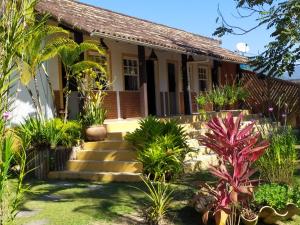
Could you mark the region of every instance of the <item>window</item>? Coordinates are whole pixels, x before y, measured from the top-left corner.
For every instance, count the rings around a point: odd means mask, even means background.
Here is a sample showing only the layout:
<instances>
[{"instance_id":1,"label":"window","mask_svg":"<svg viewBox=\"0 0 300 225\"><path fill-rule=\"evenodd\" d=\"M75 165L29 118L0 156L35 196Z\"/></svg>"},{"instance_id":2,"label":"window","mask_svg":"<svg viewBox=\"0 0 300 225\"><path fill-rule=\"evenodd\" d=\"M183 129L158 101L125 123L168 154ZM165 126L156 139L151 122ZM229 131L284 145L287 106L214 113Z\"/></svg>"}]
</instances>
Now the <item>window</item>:
<instances>
[{"instance_id":1,"label":"window","mask_svg":"<svg viewBox=\"0 0 300 225\"><path fill-rule=\"evenodd\" d=\"M199 66L198 69L198 76L199 84L198 82L199 88L199 92L202 92L207 91L208 87L208 76L207 69L208 68Z\"/></svg>"},{"instance_id":2,"label":"window","mask_svg":"<svg viewBox=\"0 0 300 225\"><path fill-rule=\"evenodd\" d=\"M123 59L123 66L124 76L125 86L125 90L138 90L138 79L139 75L138 70L138 63L137 59Z\"/></svg>"}]
</instances>

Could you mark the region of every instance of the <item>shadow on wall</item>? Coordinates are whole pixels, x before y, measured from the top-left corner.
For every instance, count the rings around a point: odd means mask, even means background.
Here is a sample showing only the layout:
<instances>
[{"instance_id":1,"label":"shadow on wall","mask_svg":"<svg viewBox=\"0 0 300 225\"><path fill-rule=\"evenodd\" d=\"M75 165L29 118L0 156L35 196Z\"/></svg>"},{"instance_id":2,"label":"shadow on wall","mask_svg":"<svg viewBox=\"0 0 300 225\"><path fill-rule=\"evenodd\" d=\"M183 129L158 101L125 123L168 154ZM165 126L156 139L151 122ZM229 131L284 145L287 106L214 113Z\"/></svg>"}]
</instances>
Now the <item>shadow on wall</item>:
<instances>
[{"instance_id":1,"label":"shadow on wall","mask_svg":"<svg viewBox=\"0 0 300 225\"><path fill-rule=\"evenodd\" d=\"M24 121L25 119L34 115L36 111L31 98L25 86L24 86L18 81L16 85L10 89L13 94L13 98L15 98L15 101L12 107L12 116L11 125L17 125ZM46 78L43 73L37 77L42 107L42 109L47 119L53 118L53 114L54 110L52 97L51 92ZM32 80L28 86L32 91L35 98L36 98L36 94Z\"/></svg>"}]
</instances>

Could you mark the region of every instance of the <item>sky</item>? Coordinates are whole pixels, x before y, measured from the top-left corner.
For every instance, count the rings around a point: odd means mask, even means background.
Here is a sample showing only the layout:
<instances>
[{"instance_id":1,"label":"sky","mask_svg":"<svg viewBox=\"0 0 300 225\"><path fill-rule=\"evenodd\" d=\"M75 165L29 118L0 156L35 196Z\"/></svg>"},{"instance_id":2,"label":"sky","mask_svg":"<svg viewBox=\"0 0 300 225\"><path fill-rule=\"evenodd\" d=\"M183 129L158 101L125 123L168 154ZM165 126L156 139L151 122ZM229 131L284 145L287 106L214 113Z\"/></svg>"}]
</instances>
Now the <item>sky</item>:
<instances>
[{"instance_id":1,"label":"sky","mask_svg":"<svg viewBox=\"0 0 300 225\"><path fill-rule=\"evenodd\" d=\"M82 2L94 5L117 12L118 12L159 23L191 32L210 37L217 38L212 36L213 33L218 26L216 22L218 15L218 6L227 22L233 25L236 25L243 28L252 28L255 24L255 18L240 19L235 8L235 0L169 0L79 0ZM249 33L241 36L231 35L226 35L221 38L223 47L235 52L237 43L242 42L247 43L250 48L247 56L253 56L264 51L264 47L270 40L270 32L264 27L260 27Z\"/></svg>"}]
</instances>

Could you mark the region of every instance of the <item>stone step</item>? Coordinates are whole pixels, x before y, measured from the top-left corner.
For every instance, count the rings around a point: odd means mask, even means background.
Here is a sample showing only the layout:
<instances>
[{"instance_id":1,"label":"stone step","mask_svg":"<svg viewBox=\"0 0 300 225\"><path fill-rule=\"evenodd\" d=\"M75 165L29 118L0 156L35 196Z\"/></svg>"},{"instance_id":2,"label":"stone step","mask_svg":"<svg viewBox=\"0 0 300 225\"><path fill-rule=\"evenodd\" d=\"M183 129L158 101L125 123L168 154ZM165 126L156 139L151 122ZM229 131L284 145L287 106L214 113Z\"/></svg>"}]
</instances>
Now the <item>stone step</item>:
<instances>
[{"instance_id":1,"label":"stone step","mask_svg":"<svg viewBox=\"0 0 300 225\"><path fill-rule=\"evenodd\" d=\"M68 171L79 172L85 171L92 172L123 172L140 173L142 170L142 165L140 162L132 161L106 161L86 160L69 160L67 163L67 169Z\"/></svg>"},{"instance_id":2,"label":"stone step","mask_svg":"<svg viewBox=\"0 0 300 225\"><path fill-rule=\"evenodd\" d=\"M90 142L85 142L83 146L83 150L130 150L130 146L126 141L122 140L104 140L106 141Z\"/></svg>"},{"instance_id":3,"label":"stone step","mask_svg":"<svg viewBox=\"0 0 300 225\"><path fill-rule=\"evenodd\" d=\"M208 155L204 155L196 159L189 160L184 162L184 169L185 173L189 173L196 172L209 169L209 166L214 166L218 165L218 159L216 154L210 154Z\"/></svg>"},{"instance_id":4,"label":"stone step","mask_svg":"<svg viewBox=\"0 0 300 225\"><path fill-rule=\"evenodd\" d=\"M74 179L94 181L103 182L136 182L141 181L141 173L137 173L119 172L86 172L80 171L82 172L62 171L58 171L56 172L50 172L48 176L49 179L59 179L63 180L68 179Z\"/></svg>"},{"instance_id":5,"label":"stone step","mask_svg":"<svg viewBox=\"0 0 300 225\"><path fill-rule=\"evenodd\" d=\"M114 150L100 150L102 151L96 150L83 150L78 152L77 153L77 160L88 160L107 161L132 161L136 160L137 156L136 152L132 151L128 151L124 150L120 151Z\"/></svg>"}]
</instances>

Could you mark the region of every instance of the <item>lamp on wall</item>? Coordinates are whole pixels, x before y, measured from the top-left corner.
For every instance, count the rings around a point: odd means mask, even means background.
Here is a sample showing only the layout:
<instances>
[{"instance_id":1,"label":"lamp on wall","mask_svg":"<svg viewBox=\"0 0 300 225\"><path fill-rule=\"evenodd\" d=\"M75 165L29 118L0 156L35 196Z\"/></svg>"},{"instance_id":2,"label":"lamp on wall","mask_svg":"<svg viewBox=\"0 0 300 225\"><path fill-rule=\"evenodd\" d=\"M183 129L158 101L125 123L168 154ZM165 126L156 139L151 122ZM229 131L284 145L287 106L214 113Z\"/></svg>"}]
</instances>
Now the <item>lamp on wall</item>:
<instances>
[{"instance_id":1,"label":"lamp on wall","mask_svg":"<svg viewBox=\"0 0 300 225\"><path fill-rule=\"evenodd\" d=\"M149 57L149 60L157 61L158 59L158 58L153 49L152 49L151 53Z\"/></svg>"},{"instance_id":2,"label":"lamp on wall","mask_svg":"<svg viewBox=\"0 0 300 225\"><path fill-rule=\"evenodd\" d=\"M100 38L100 47L107 51L109 49L107 45L105 43L103 39L104 38Z\"/></svg>"},{"instance_id":3,"label":"lamp on wall","mask_svg":"<svg viewBox=\"0 0 300 225\"><path fill-rule=\"evenodd\" d=\"M194 60L193 56L191 55L190 54L187 61L189 62L193 62Z\"/></svg>"}]
</instances>

